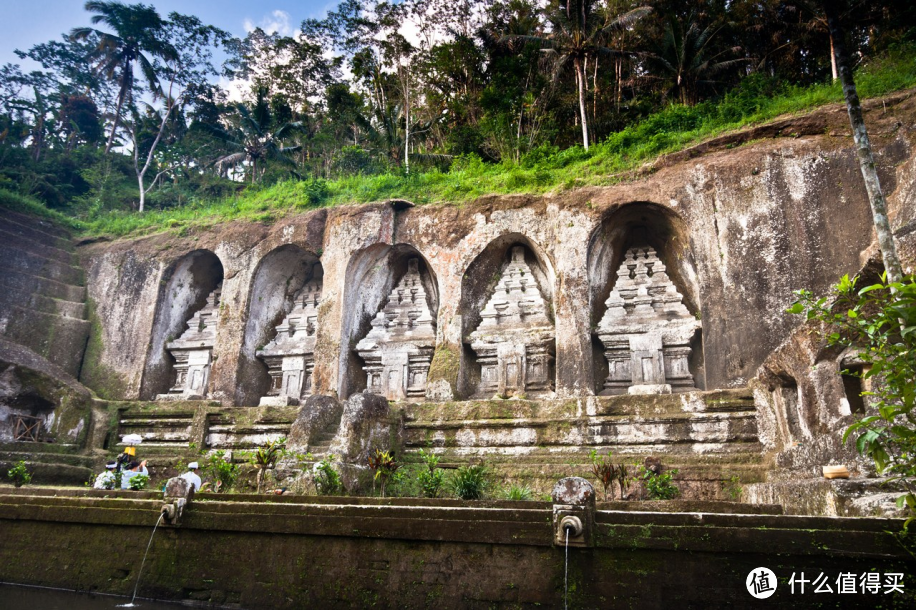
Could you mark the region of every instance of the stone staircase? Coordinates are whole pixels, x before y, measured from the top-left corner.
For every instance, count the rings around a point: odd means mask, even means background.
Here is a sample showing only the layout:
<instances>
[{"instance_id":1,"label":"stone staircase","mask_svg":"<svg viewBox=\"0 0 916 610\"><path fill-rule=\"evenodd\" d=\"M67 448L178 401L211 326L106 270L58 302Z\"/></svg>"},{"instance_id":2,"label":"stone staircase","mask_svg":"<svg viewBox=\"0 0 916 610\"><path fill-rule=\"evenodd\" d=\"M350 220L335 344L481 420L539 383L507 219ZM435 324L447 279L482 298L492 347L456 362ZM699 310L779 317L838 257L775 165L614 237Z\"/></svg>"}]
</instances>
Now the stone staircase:
<instances>
[{"instance_id":1,"label":"stone staircase","mask_svg":"<svg viewBox=\"0 0 916 610\"><path fill-rule=\"evenodd\" d=\"M89 334L90 324L87 317L86 292L84 274L74 253L74 245L70 235L67 231L47 221L0 208L0 333L10 340L31 349L56 364L75 377L79 375L80 364Z\"/></svg>"},{"instance_id":2,"label":"stone staircase","mask_svg":"<svg viewBox=\"0 0 916 610\"><path fill-rule=\"evenodd\" d=\"M309 445L309 452L313 457L315 461L319 461L329 454L330 446L338 431L339 425L339 420L335 420L327 424Z\"/></svg>"},{"instance_id":3,"label":"stone staircase","mask_svg":"<svg viewBox=\"0 0 916 610\"><path fill-rule=\"evenodd\" d=\"M0 443L0 472L4 481L6 472L19 461L25 462L27 470L32 474L34 483L41 485L63 485L80 486L93 479L99 466L97 458L79 453L79 449L75 446L49 443L17 442Z\"/></svg>"},{"instance_id":4,"label":"stone staircase","mask_svg":"<svg viewBox=\"0 0 916 610\"><path fill-rule=\"evenodd\" d=\"M610 450L613 463L624 463L633 475L646 458L659 459L664 467L678 469L675 480L685 498L706 500L732 499L736 485L763 481L764 467L752 395L745 389L651 396L615 396L563 401L494 400L406 406L405 461L416 461L421 448L440 453L441 467L452 468L469 463L485 463L496 478L530 487L545 494L560 477L576 475L594 479L588 453L593 450L604 456Z\"/></svg>"}]
</instances>

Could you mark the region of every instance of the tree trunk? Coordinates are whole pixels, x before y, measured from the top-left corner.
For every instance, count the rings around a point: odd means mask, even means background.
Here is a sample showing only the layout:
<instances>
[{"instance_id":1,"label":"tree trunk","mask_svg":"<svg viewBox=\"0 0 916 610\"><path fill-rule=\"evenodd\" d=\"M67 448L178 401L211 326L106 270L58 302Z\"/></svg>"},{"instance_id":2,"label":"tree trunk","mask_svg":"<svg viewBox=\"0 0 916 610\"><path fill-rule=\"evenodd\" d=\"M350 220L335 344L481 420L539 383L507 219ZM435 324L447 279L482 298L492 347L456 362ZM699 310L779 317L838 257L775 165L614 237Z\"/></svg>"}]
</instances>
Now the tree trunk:
<instances>
[{"instance_id":1,"label":"tree trunk","mask_svg":"<svg viewBox=\"0 0 916 610\"><path fill-rule=\"evenodd\" d=\"M615 69L616 87L615 100L616 108L619 110L621 100L622 96L622 75L623 71L622 64L623 58L617 58L615 62Z\"/></svg>"},{"instance_id":2,"label":"tree trunk","mask_svg":"<svg viewBox=\"0 0 916 610\"><path fill-rule=\"evenodd\" d=\"M577 57L574 61L574 66L576 71L579 91L579 101L583 141L584 148L587 151L589 147L586 112L585 91L585 80L586 76L583 71L581 60Z\"/></svg>"},{"instance_id":3,"label":"tree trunk","mask_svg":"<svg viewBox=\"0 0 916 610\"><path fill-rule=\"evenodd\" d=\"M144 211L145 201L145 194L146 190L144 187L143 174L138 175L139 191L139 207L138 212L142 213Z\"/></svg>"},{"instance_id":4,"label":"tree trunk","mask_svg":"<svg viewBox=\"0 0 916 610\"><path fill-rule=\"evenodd\" d=\"M834 46L833 34L829 34L830 50L831 60L832 80L835 81L838 79L838 72L836 56L836 52Z\"/></svg>"},{"instance_id":5,"label":"tree trunk","mask_svg":"<svg viewBox=\"0 0 916 610\"><path fill-rule=\"evenodd\" d=\"M596 56L595 63L593 73L593 119L597 122L597 99L598 92L597 77L599 60Z\"/></svg>"},{"instance_id":6,"label":"tree trunk","mask_svg":"<svg viewBox=\"0 0 916 610\"><path fill-rule=\"evenodd\" d=\"M112 146L116 131L119 124L121 110L126 97L126 95L130 85L130 79L125 76L122 80L121 87L118 98L114 120L110 135L104 151L107 154ZM126 68L124 74L127 74Z\"/></svg>"},{"instance_id":7,"label":"tree trunk","mask_svg":"<svg viewBox=\"0 0 916 610\"><path fill-rule=\"evenodd\" d=\"M837 8L834 0L823 0L822 5L826 14L835 56L842 85L861 171L870 203L875 227L889 282L899 282L903 277L902 269L896 250L887 214L887 206L880 184L865 124L861 106L847 57L842 30L839 21Z\"/></svg>"},{"instance_id":8,"label":"tree trunk","mask_svg":"<svg viewBox=\"0 0 916 610\"><path fill-rule=\"evenodd\" d=\"M405 97L405 133L404 152L405 172L409 174L409 160L410 122L410 110L409 91Z\"/></svg>"}]
</instances>

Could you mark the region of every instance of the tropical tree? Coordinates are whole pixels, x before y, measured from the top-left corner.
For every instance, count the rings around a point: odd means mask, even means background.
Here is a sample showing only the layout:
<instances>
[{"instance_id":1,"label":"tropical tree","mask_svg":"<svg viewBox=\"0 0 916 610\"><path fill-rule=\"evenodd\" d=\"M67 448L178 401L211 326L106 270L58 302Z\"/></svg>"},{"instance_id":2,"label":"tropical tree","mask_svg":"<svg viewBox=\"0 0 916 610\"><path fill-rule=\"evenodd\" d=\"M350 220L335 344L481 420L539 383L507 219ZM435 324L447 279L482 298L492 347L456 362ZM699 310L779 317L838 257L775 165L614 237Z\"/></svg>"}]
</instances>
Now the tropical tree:
<instances>
[{"instance_id":1,"label":"tropical tree","mask_svg":"<svg viewBox=\"0 0 916 610\"><path fill-rule=\"evenodd\" d=\"M221 173L244 162L249 165L249 178L252 184L262 176L269 161L277 162L294 170L296 165L291 155L301 149L301 145L285 146L284 141L303 130L302 122L286 122L278 127L274 125L266 92L263 88L258 90L256 100L252 109L241 103L235 105L236 114L234 124L228 128L207 125L202 126L233 152L218 157L214 163Z\"/></svg>"},{"instance_id":2,"label":"tropical tree","mask_svg":"<svg viewBox=\"0 0 916 610\"><path fill-rule=\"evenodd\" d=\"M131 112L135 120L126 126L132 141L133 163L139 186L139 212L144 211L146 193L156 184L160 177L172 169L168 167L158 173L149 186L145 184L146 174L153 164L158 146L162 139L168 124L181 109L191 102L195 93L206 86L208 78L218 74L210 62L212 53L210 48L229 38L227 33L215 27L205 25L196 17L170 13L169 20L163 24L163 39L171 50L170 54L162 59L155 59L152 67L155 76L168 85L153 92L153 102L161 100L161 109L157 109L148 103L148 113L156 117L158 125L155 135L145 152L145 162L141 154L141 144L139 134L145 121L132 103Z\"/></svg>"},{"instance_id":3,"label":"tropical tree","mask_svg":"<svg viewBox=\"0 0 916 610\"><path fill-rule=\"evenodd\" d=\"M587 84L586 67L590 58L626 56L628 52L609 48L606 41L611 34L625 29L651 11L651 7L638 7L612 19L603 18L596 8L597 0L559 0L550 15L551 32L545 36L533 35L506 35L501 38L501 42L517 47L530 44L540 47L545 56L553 60L554 79L558 77L571 63L575 75L578 91L579 111L584 149L589 150L588 122L586 104L586 90Z\"/></svg>"},{"instance_id":4,"label":"tropical tree","mask_svg":"<svg viewBox=\"0 0 916 610\"><path fill-rule=\"evenodd\" d=\"M897 254L887 213L887 205L880 183L856 87L848 61L843 32L839 18L840 0L822 0L822 5L826 16L847 108L861 171L872 211L874 223L887 275L888 281L893 284L901 281L903 277L902 267Z\"/></svg>"},{"instance_id":5,"label":"tropical tree","mask_svg":"<svg viewBox=\"0 0 916 610\"><path fill-rule=\"evenodd\" d=\"M741 51L740 46L730 46L723 49L716 48L714 41L724 26L717 24L712 24L702 27L697 12L692 12L684 22L672 15L666 22L659 53L648 52L642 55L647 59L653 78L663 79L669 83L669 93L684 105L695 105L699 100L701 87L714 84L719 75L730 69L747 64L748 58L735 58L731 59L727 57Z\"/></svg>"},{"instance_id":6,"label":"tropical tree","mask_svg":"<svg viewBox=\"0 0 916 610\"><path fill-rule=\"evenodd\" d=\"M119 90L111 131L105 149L106 154L113 144L121 118L122 108L132 95L135 82L134 68L137 64L151 91L161 95L161 86L152 60L157 57L167 60L174 59L177 53L173 46L163 39L165 23L154 7L141 4L126 5L113 1L88 0L85 5L86 10L97 14L90 19L93 24L103 23L111 29L113 33L101 31L90 27L74 28L69 36L75 41L82 41L93 38L98 42L90 57L96 64L96 70L110 80L117 82Z\"/></svg>"}]
</instances>

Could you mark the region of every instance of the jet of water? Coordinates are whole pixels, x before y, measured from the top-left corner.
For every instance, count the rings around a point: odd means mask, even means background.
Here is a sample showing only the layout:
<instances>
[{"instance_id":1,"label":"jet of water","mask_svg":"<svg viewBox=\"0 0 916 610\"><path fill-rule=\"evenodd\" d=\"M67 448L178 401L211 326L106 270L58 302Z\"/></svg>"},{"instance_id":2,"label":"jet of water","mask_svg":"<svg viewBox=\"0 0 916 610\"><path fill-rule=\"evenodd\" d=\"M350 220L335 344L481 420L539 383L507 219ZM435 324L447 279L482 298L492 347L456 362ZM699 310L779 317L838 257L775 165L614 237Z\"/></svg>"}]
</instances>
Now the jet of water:
<instances>
[{"instance_id":1,"label":"jet of water","mask_svg":"<svg viewBox=\"0 0 916 610\"><path fill-rule=\"evenodd\" d=\"M164 513L161 513L154 527L153 531L149 540L148 545L141 564L132 598L130 603L117 606L124 608L130 608L135 607L134 601L135 601L139 586L143 568L156 531L164 516Z\"/></svg>"},{"instance_id":2,"label":"jet of water","mask_svg":"<svg viewBox=\"0 0 916 610\"><path fill-rule=\"evenodd\" d=\"M565 558L564 581L564 610L568 610L568 543L570 528L566 527L564 530L566 535L565 540Z\"/></svg>"}]
</instances>

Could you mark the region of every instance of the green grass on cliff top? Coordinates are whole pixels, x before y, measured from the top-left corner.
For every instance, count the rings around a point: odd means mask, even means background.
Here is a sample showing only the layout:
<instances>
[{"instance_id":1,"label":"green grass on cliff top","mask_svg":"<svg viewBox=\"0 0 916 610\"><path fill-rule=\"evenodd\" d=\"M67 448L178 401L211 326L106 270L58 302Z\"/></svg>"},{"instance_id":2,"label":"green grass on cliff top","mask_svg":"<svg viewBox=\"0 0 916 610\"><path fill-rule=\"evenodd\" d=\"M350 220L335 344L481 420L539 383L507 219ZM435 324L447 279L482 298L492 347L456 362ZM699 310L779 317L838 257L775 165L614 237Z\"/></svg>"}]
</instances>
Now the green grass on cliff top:
<instances>
[{"instance_id":1,"label":"green grass on cliff top","mask_svg":"<svg viewBox=\"0 0 916 610\"><path fill-rule=\"evenodd\" d=\"M65 223L87 235L122 236L206 226L233 219L270 222L289 213L320 207L401 198L420 204L440 202L462 203L486 194L541 193L592 185L608 185L626 179L626 173L662 155L683 149L729 131L765 122L782 115L804 111L843 100L839 83L799 87L784 85L774 92L772 80L751 76L720 100L689 107L675 104L593 145L587 153L580 145L562 151L543 147L519 163L488 164L475 157L457 159L449 171L431 171L409 174L358 175L329 181L315 180L281 182L261 189L251 188L236 196L161 211L135 212L108 212L75 225L72 221ZM878 60L855 74L860 97L876 97L916 85L916 55L910 49Z\"/></svg>"}]
</instances>

